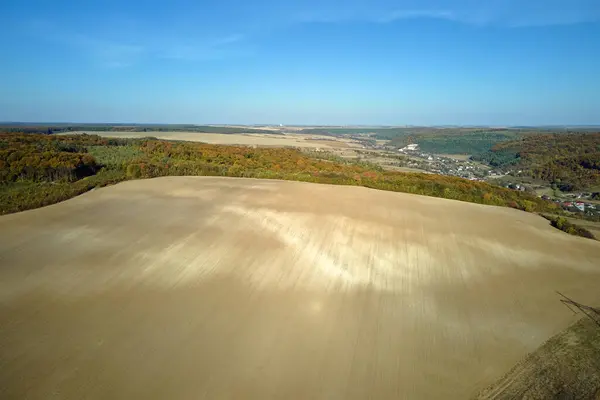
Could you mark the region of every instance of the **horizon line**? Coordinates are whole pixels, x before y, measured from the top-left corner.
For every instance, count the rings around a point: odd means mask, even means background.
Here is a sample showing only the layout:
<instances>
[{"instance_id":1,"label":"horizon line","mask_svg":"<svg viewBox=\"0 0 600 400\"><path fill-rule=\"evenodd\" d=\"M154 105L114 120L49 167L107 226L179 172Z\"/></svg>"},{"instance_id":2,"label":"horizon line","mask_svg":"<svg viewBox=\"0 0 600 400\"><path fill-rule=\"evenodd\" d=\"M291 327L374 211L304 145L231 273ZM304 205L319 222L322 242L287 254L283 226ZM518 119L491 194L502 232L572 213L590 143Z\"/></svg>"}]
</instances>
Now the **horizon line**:
<instances>
[{"instance_id":1,"label":"horizon line","mask_svg":"<svg viewBox=\"0 0 600 400\"><path fill-rule=\"evenodd\" d=\"M296 123L288 124L277 122L279 123L178 123L146 122L84 122L62 121L0 121L0 126L17 125L49 125L53 124L60 125L119 126L214 126L246 126L250 127L255 126L308 127L345 127L368 128L372 127L385 128L437 127L476 127L499 128L525 128L570 127L581 127L600 128L600 123L596 124L454 124L450 123L446 124L441 123L433 124L308 124Z\"/></svg>"}]
</instances>

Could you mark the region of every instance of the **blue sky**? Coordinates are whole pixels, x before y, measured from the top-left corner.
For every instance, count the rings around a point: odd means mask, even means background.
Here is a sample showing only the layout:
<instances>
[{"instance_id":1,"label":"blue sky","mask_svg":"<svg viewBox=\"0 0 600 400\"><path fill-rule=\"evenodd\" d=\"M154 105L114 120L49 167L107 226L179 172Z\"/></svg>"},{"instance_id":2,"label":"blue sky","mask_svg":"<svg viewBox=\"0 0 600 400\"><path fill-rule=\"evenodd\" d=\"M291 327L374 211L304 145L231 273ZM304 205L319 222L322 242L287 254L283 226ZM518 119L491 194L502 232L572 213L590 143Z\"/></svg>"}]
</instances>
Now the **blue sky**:
<instances>
[{"instance_id":1,"label":"blue sky","mask_svg":"<svg viewBox=\"0 0 600 400\"><path fill-rule=\"evenodd\" d=\"M0 3L0 17L4 26L0 35L0 121L188 123L379 124L396 125L475 124L504 125L565 124L600 124L600 0L387 0L223 1L123 1L5 0Z\"/></svg>"}]
</instances>

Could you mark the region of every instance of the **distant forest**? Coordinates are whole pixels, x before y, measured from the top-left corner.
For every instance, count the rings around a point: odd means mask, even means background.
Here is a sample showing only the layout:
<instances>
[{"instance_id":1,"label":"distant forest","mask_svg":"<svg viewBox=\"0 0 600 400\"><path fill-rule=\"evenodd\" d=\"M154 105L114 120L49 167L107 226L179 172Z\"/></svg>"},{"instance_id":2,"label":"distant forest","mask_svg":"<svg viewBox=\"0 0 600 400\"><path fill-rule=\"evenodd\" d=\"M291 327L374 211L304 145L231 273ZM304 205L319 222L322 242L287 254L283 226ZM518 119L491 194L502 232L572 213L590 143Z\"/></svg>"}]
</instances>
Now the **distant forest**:
<instances>
[{"instance_id":1,"label":"distant forest","mask_svg":"<svg viewBox=\"0 0 600 400\"><path fill-rule=\"evenodd\" d=\"M598 188L600 184L600 133L571 133L567 134L551 134L529 135L520 139L496 144L490 151L472 157L476 160L482 161L494 166L500 167L513 166L521 170L523 174L532 178L545 181L564 191L580 190L588 188Z\"/></svg>"},{"instance_id":2,"label":"distant forest","mask_svg":"<svg viewBox=\"0 0 600 400\"><path fill-rule=\"evenodd\" d=\"M49 135L14 133L0 133L0 215L47 205L70 198L91 189L130 179L185 175L200 176L228 176L292 180L321 183L363 186L378 189L411 193L485 204L512 207L531 212L558 212L557 207L552 203L524 193L455 177L427 174L392 172L370 164L345 162L315 153L310 154L296 149L213 145L193 142L170 142L152 138L138 139L105 138L95 135Z\"/></svg>"},{"instance_id":3,"label":"distant forest","mask_svg":"<svg viewBox=\"0 0 600 400\"><path fill-rule=\"evenodd\" d=\"M468 155L477 154L488 151L495 145L504 141L509 141L523 136L526 132L521 130L493 129L464 129L449 129L427 130L392 139L391 144L397 147L403 147L411 143L419 144L419 148L423 151L428 153L443 154L463 154Z\"/></svg>"},{"instance_id":4,"label":"distant forest","mask_svg":"<svg viewBox=\"0 0 600 400\"><path fill-rule=\"evenodd\" d=\"M491 156L484 154L491 150L495 145L506 142L513 142L520 139L531 136L559 134L590 133L596 132L590 128L579 128L576 132L571 128L538 128L522 127L500 128L446 127L381 127L379 128L323 128L303 129L301 133L312 134L320 134L336 136L347 135L370 134L376 139L389 140L389 145L400 149L408 144L417 143L423 152L438 154L452 154L473 155L484 161ZM507 157L505 161L510 161Z\"/></svg>"},{"instance_id":5,"label":"distant forest","mask_svg":"<svg viewBox=\"0 0 600 400\"><path fill-rule=\"evenodd\" d=\"M0 124L0 132L17 133L28 133L47 134L77 132L92 132L107 131L130 132L171 132L175 131L180 132L217 133L228 134L251 133L259 133L278 134L279 132L270 130L241 127L217 126L208 126L184 124L166 124L162 125L148 124L37 124L15 123L9 123L7 124Z\"/></svg>"}]
</instances>

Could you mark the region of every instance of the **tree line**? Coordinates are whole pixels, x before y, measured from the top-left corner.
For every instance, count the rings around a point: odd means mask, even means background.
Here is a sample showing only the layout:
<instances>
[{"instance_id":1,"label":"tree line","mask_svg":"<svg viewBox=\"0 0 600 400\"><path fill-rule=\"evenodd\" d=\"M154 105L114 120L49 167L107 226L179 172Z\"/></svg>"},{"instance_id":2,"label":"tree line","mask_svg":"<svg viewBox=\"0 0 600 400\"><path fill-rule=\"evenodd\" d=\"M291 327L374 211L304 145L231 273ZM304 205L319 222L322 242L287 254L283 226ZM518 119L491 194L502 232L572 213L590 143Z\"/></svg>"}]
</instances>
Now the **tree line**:
<instances>
[{"instance_id":1,"label":"tree line","mask_svg":"<svg viewBox=\"0 0 600 400\"><path fill-rule=\"evenodd\" d=\"M47 134L79 132L95 132L106 131L129 132L167 132L171 131L186 132L211 133L222 133L224 134L249 133L277 134L277 131L257 128L253 128L224 126L210 126L183 124L164 124L160 125L152 124L86 124L79 125L61 124L44 125L46 124L27 124L18 123L14 124L0 124L0 132L12 133Z\"/></svg>"},{"instance_id":2,"label":"tree line","mask_svg":"<svg viewBox=\"0 0 600 400\"><path fill-rule=\"evenodd\" d=\"M53 200L60 201L95 187L130 179L150 178L162 176L201 175L263 178L361 186L384 190L412 193L484 204L512 207L531 212L557 212L557 207L552 203L524 193L456 177L427 174L388 171L366 163L352 163L321 157L292 148L269 148L215 145L191 142L173 142L154 139L126 139L104 138L94 135L43 135L10 133L0 135L0 168L3 172L0 179L1 213L13 212L48 204Z\"/></svg>"}]
</instances>

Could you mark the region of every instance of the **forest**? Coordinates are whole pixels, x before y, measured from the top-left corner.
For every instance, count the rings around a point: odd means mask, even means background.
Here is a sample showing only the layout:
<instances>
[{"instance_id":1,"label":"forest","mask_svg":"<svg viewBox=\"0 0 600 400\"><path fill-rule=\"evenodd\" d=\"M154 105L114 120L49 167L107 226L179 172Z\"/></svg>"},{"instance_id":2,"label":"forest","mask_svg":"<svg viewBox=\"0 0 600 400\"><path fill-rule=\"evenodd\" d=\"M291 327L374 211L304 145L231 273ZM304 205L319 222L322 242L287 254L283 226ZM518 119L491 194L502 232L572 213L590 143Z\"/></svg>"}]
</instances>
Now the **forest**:
<instances>
[{"instance_id":1,"label":"forest","mask_svg":"<svg viewBox=\"0 0 600 400\"><path fill-rule=\"evenodd\" d=\"M478 128L456 127L372 127L352 128L330 127L324 127L320 128L309 128L301 130L300 133L307 134L315 134L336 136L347 135L370 134L377 139L386 140L390 140L392 145L398 147L403 147L408 144L413 143L421 144L427 142L437 143L442 146L445 140L461 137L466 138L465 143L471 138L477 140L481 137L494 137L495 134L499 140L506 140L513 139L531 130L525 129L501 128ZM466 149L458 149L456 154L472 154ZM443 151L432 151L436 153L443 153ZM489 150L491 146L484 149Z\"/></svg>"},{"instance_id":2,"label":"forest","mask_svg":"<svg viewBox=\"0 0 600 400\"><path fill-rule=\"evenodd\" d=\"M499 143L493 146L491 150L473 158L498 167L514 166L519 168L523 174L532 178L544 181L564 191L582 190L590 188L597 188L600 184L600 133L570 133L566 134L550 134L530 135L517 140Z\"/></svg>"},{"instance_id":3,"label":"forest","mask_svg":"<svg viewBox=\"0 0 600 400\"><path fill-rule=\"evenodd\" d=\"M47 134L60 133L79 132L83 131L88 132L111 131L126 132L187 132L210 133L237 134L242 133L256 133L279 134L276 131L247 127L212 126L208 126L184 124L165 124L161 125L155 124L72 124L44 124L9 123L5 124L0 124L0 132L17 133L28 133Z\"/></svg>"},{"instance_id":4,"label":"forest","mask_svg":"<svg viewBox=\"0 0 600 400\"><path fill-rule=\"evenodd\" d=\"M443 154L451 154L486 155L496 144L515 140L530 135L545 134L549 132L543 129L521 128L492 128L470 127L402 127L354 128L325 127L321 128L311 128L302 130L300 133L338 136L345 135L369 134L376 139L389 140L389 145L397 148L401 148L413 143L419 144L420 149L426 153Z\"/></svg>"},{"instance_id":5,"label":"forest","mask_svg":"<svg viewBox=\"0 0 600 400\"><path fill-rule=\"evenodd\" d=\"M411 143L415 143L419 144L419 148L426 153L443 154L477 154L488 151L495 145L504 141L513 140L523 134L521 131L513 130L440 130L431 132L413 134L408 136L393 138L390 143L397 147L403 147Z\"/></svg>"},{"instance_id":6,"label":"forest","mask_svg":"<svg viewBox=\"0 0 600 400\"><path fill-rule=\"evenodd\" d=\"M550 154L551 158L560 157L572 152L578 155L586 154L586 158L577 161L583 164L595 162L596 156L588 157L588 153L598 153L598 134L590 128L579 128L575 130L567 128L533 128L529 127L493 128L446 127L405 127L407 128L349 129L331 129L321 128L322 133L336 135L360 132L365 133L371 133L378 139L390 139L389 145L400 148L415 142L423 152L437 154L457 154L472 155L473 160L482 162L495 167L504 167L518 164L521 160L527 167L531 164L539 165L543 156ZM544 175L543 171L536 171L531 174ZM573 163L569 161L564 167L570 168ZM564 150L561 156L559 146ZM564 166L556 165L557 170ZM527 154L524 159L520 153Z\"/></svg>"},{"instance_id":7,"label":"forest","mask_svg":"<svg viewBox=\"0 0 600 400\"><path fill-rule=\"evenodd\" d=\"M91 189L130 179L188 175L197 176L227 176L292 180L322 183L363 186L378 189L411 193L485 204L511 207L531 212L557 212L555 204L524 193L455 177L426 174L393 172L369 165L327 160L295 149L213 145L193 142L170 142L153 138L137 139L102 138L96 135L50 135L3 133L0 138L0 215L34 208L64 200Z\"/></svg>"}]
</instances>

